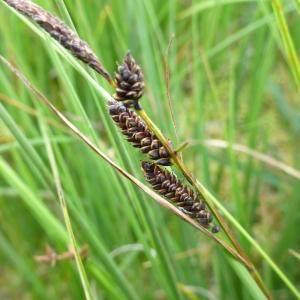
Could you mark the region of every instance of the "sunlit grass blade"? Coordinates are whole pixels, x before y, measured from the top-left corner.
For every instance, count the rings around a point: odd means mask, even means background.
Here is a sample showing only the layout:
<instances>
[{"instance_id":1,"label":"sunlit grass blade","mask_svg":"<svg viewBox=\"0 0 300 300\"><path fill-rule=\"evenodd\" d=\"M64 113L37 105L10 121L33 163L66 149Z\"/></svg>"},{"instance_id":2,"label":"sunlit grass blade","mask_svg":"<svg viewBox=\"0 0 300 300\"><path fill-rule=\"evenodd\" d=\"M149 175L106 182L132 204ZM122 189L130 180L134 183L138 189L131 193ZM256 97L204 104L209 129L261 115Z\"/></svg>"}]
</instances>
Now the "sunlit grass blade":
<instances>
[{"instance_id":1,"label":"sunlit grass blade","mask_svg":"<svg viewBox=\"0 0 300 300\"><path fill-rule=\"evenodd\" d=\"M40 123L45 142L45 144L50 162L57 193L61 208L68 234L68 237L71 245L74 250L76 264L83 288L86 300L91 300L93 299L91 291L89 282L84 268L81 257L79 253L79 249L74 233L72 226L70 217L68 211L67 205L64 196L64 194L60 179L59 174L54 155L48 135L47 130L42 120Z\"/></svg>"},{"instance_id":2,"label":"sunlit grass blade","mask_svg":"<svg viewBox=\"0 0 300 300\"><path fill-rule=\"evenodd\" d=\"M282 41L285 49L287 53L288 60L297 85L299 90L300 90L300 63L294 43L290 33L289 29L283 9L282 4L280 0L272 0L272 3L273 9L275 13L277 24L282 37Z\"/></svg>"}]
</instances>

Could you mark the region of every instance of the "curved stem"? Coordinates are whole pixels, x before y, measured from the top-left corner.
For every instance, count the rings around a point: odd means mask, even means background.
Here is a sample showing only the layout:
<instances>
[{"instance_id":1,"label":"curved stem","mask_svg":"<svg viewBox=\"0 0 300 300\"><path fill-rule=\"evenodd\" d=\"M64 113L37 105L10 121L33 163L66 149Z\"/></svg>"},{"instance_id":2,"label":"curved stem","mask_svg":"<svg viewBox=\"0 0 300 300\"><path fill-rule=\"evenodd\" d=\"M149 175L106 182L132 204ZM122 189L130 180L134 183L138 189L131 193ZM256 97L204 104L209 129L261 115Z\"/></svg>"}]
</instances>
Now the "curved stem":
<instances>
[{"instance_id":1,"label":"curved stem","mask_svg":"<svg viewBox=\"0 0 300 300\"><path fill-rule=\"evenodd\" d=\"M136 111L144 121L148 127L156 136L161 142L169 153L171 157L173 163L179 168L182 173L186 178L190 184L196 188L199 193L203 196L203 188L193 175L187 168L182 160L176 151L174 151L172 147L166 138L162 133L159 128L155 125L143 109L139 110ZM207 197L203 197L207 204L209 208L220 224L226 235L231 242L241 255L242 251L238 243L234 238L230 232L228 228L222 220L215 209L212 205L211 201L208 200Z\"/></svg>"},{"instance_id":2,"label":"curved stem","mask_svg":"<svg viewBox=\"0 0 300 300\"><path fill-rule=\"evenodd\" d=\"M198 192L204 199L207 205L211 211L214 216L217 220L222 228L226 236L229 240L232 245L237 251L247 262L251 267L248 271L259 287L268 299L272 299L270 294L261 277L257 271L254 265L251 261L246 255L241 248L239 244L230 231L228 227L216 210L214 206L217 202L214 198L202 185L194 176L188 169L181 158L178 154L178 152L174 151L171 145L167 139L160 130L153 122L142 108L136 109L136 111L146 124L150 130L154 133L169 153L171 157L172 162L178 167L190 184L196 188ZM227 213L231 216L230 220L234 219L228 211ZM223 206L223 212L225 209ZM242 228L241 226L238 227Z\"/></svg>"}]
</instances>

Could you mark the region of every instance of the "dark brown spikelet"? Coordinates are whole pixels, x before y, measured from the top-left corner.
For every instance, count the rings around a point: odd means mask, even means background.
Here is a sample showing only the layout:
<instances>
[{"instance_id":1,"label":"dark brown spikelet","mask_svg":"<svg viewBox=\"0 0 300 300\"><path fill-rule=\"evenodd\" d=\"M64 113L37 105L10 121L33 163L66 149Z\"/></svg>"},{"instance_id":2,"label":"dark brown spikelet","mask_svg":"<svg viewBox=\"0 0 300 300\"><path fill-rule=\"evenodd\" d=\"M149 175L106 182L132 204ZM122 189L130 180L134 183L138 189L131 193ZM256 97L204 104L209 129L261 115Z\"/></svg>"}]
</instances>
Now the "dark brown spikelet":
<instances>
[{"instance_id":1,"label":"dark brown spikelet","mask_svg":"<svg viewBox=\"0 0 300 300\"><path fill-rule=\"evenodd\" d=\"M118 65L118 70L116 73L116 85L117 85L115 94L113 96L116 101L123 101L125 106L129 107L130 106L137 104L137 102L142 96L144 92L144 79L142 71L139 65L135 61L130 52L128 52L125 57L122 65Z\"/></svg>"},{"instance_id":2,"label":"dark brown spikelet","mask_svg":"<svg viewBox=\"0 0 300 300\"><path fill-rule=\"evenodd\" d=\"M90 48L87 43L81 40L75 32L65 25L63 21L56 17L52 15L48 12L39 6L30 1L26 0L4 0L7 4L22 14L28 17L35 22L47 32L65 48L71 52L71 54L86 64L99 73L107 80L112 83L112 78L106 69L102 65L97 57Z\"/></svg>"},{"instance_id":3,"label":"dark brown spikelet","mask_svg":"<svg viewBox=\"0 0 300 300\"><path fill-rule=\"evenodd\" d=\"M185 213L198 222L203 226L207 228L210 227L213 217L211 213L207 211L205 204L201 201L196 193L190 188L182 183L175 175L153 163L152 162L142 161L142 168L146 179L158 193L166 198L173 203ZM216 233L220 230L216 225L212 229L212 233Z\"/></svg>"},{"instance_id":4,"label":"dark brown spikelet","mask_svg":"<svg viewBox=\"0 0 300 300\"><path fill-rule=\"evenodd\" d=\"M132 110L124 106L121 102L111 101L109 103L109 112L112 118L121 130L121 131L126 137L129 142L135 147L140 149L142 153L147 153L151 159L156 161L157 164L164 165L166 166L171 165L170 158L169 154L165 148L153 133L151 133L145 124L139 116Z\"/></svg>"}]
</instances>

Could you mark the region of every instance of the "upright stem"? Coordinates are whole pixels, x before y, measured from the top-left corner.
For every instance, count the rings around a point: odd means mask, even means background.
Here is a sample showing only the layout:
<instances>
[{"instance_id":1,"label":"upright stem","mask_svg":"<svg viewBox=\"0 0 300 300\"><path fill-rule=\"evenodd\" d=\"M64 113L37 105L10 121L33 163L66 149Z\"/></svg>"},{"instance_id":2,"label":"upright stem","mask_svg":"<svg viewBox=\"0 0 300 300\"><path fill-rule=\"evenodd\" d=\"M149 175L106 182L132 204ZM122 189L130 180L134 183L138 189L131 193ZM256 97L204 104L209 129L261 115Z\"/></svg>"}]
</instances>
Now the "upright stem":
<instances>
[{"instance_id":1,"label":"upright stem","mask_svg":"<svg viewBox=\"0 0 300 300\"><path fill-rule=\"evenodd\" d=\"M212 202L209 198L204 187L202 185L194 176L188 169L181 158L178 154L173 148L167 139L160 130L154 123L143 109L139 106L137 106L136 111L143 120L148 127L156 136L167 150L171 157L172 162L178 167L190 184L196 188L198 192L204 199L212 213L219 223L228 239L232 245L237 251L249 264L252 268L248 268L249 272L262 291L268 299L272 299L270 294L261 277L257 271L254 265L241 248L239 244L230 231L228 227L223 220L214 207Z\"/></svg>"},{"instance_id":2,"label":"upright stem","mask_svg":"<svg viewBox=\"0 0 300 300\"><path fill-rule=\"evenodd\" d=\"M239 253L243 255L242 251L238 243L229 231L228 227L224 223L209 199L203 195L203 188L202 186L188 169L178 154L174 151L172 147L166 138L162 133L158 127L154 124L145 111L142 108L141 110L137 110L137 112L149 128L156 136L161 142L169 153L171 157L173 163L179 168L182 173L186 178L190 184L196 188L199 194L203 197L207 204L209 208L220 224L226 235L231 242Z\"/></svg>"}]
</instances>

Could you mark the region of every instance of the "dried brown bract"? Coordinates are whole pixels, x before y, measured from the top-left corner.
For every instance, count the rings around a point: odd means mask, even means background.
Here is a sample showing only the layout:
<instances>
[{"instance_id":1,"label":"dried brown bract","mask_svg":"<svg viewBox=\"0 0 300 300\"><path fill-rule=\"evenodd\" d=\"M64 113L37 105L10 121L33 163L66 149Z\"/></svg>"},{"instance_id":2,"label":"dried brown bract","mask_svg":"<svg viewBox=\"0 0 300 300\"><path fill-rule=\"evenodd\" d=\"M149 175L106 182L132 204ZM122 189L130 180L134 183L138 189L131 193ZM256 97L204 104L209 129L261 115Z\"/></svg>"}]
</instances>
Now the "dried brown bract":
<instances>
[{"instance_id":1,"label":"dried brown bract","mask_svg":"<svg viewBox=\"0 0 300 300\"><path fill-rule=\"evenodd\" d=\"M143 161L142 164L142 168L144 172L144 175L148 182L152 185L153 189L176 205L180 209L185 213L198 222L203 226L207 228L209 227L213 219L213 217L211 213L207 211L205 204L199 199L198 195L187 186L182 183L175 175L165 169L160 167L154 163ZM211 229L215 233L219 231L219 227L215 226Z\"/></svg>"},{"instance_id":2,"label":"dried brown bract","mask_svg":"<svg viewBox=\"0 0 300 300\"><path fill-rule=\"evenodd\" d=\"M125 57L123 64L118 66L118 70L116 73L116 84L117 86L115 94L113 96L116 101L122 101L126 107L134 106L133 105L137 107L138 100L141 98L144 92L144 79L142 71L139 65L135 61L130 52L128 52Z\"/></svg>"},{"instance_id":3,"label":"dried brown bract","mask_svg":"<svg viewBox=\"0 0 300 300\"><path fill-rule=\"evenodd\" d=\"M53 266L58 262L60 261L71 260L75 260L75 253L74 249L70 248L69 251L59 254L51 247L48 245L46 245L46 250L44 255L40 255L34 256L34 259L39 263L49 264ZM87 258L89 253L89 249L87 245L85 245L79 250L79 254L81 258L83 260Z\"/></svg>"},{"instance_id":4,"label":"dried brown bract","mask_svg":"<svg viewBox=\"0 0 300 300\"><path fill-rule=\"evenodd\" d=\"M106 69L102 65L97 57L93 52L86 42L82 41L75 32L70 29L65 23L45 10L39 6L30 1L26 0L4 0L7 4L18 11L22 14L28 17L35 22L47 32L65 48L71 52L71 54L92 68L103 76L107 80L112 83L112 78Z\"/></svg>"},{"instance_id":5,"label":"dried brown bract","mask_svg":"<svg viewBox=\"0 0 300 300\"><path fill-rule=\"evenodd\" d=\"M120 127L121 131L126 137L129 142L135 147L140 149L142 153L147 153L151 159L156 161L157 164L164 165L171 165L170 158L169 154L165 148L153 133L151 133L145 124L141 119L135 112L130 109L126 108L123 104L115 101L109 101L109 112L112 118L116 124Z\"/></svg>"}]
</instances>

